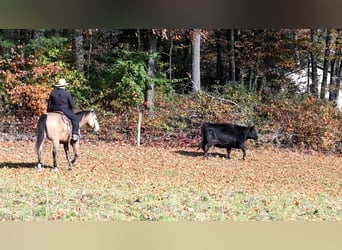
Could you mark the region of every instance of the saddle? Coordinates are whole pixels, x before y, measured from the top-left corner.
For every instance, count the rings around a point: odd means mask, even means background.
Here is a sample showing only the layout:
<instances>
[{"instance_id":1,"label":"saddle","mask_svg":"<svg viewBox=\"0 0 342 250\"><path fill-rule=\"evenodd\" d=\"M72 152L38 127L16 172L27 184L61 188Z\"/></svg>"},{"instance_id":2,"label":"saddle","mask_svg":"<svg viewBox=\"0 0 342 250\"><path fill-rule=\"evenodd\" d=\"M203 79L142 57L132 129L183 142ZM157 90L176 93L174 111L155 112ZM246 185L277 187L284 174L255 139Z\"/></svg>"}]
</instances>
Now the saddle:
<instances>
[{"instance_id":1,"label":"saddle","mask_svg":"<svg viewBox=\"0 0 342 250\"><path fill-rule=\"evenodd\" d=\"M72 128L72 123L70 119L61 111L54 111L51 113L57 113L61 115L62 120L70 129L71 132Z\"/></svg>"},{"instance_id":2,"label":"saddle","mask_svg":"<svg viewBox=\"0 0 342 250\"><path fill-rule=\"evenodd\" d=\"M57 113L60 114L63 121L66 125L71 127L72 125L71 120L61 111L53 111L53 113Z\"/></svg>"}]
</instances>

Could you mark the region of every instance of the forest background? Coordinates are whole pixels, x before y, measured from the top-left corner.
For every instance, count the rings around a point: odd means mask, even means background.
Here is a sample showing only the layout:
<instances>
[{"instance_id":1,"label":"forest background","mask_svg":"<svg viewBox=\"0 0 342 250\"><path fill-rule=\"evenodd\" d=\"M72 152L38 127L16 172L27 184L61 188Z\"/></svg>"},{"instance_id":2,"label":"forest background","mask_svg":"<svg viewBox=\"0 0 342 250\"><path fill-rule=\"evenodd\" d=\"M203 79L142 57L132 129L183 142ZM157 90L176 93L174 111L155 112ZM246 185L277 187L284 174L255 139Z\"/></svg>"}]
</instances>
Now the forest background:
<instances>
[{"instance_id":1,"label":"forest background","mask_svg":"<svg viewBox=\"0 0 342 250\"><path fill-rule=\"evenodd\" d=\"M337 106L341 86L342 30L336 29L282 29L278 30L264 29L214 29L210 30L198 29L80 29L76 30L54 29L49 30L11 29L0 31L0 106L3 130L13 130L12 124L24 124L25 130L34 131L37 117L46 111L47 98L58 78L64 77L70 83L68 87L75 99L77 110L93 108L97 111L102 129L97 138L104 140L123 140L135 142L138 113L143 113L142 142L147 144L192 145L198 144L199 128L203 122L232 122L244 125L256 125L262 143L272 143L280 146L304 148L341 153L341 113ZM299 85L292 76L304 71L307 77L306 81ZM22 131L22 127L15 126L18 130Z\"/></svg>"}]
</instances>

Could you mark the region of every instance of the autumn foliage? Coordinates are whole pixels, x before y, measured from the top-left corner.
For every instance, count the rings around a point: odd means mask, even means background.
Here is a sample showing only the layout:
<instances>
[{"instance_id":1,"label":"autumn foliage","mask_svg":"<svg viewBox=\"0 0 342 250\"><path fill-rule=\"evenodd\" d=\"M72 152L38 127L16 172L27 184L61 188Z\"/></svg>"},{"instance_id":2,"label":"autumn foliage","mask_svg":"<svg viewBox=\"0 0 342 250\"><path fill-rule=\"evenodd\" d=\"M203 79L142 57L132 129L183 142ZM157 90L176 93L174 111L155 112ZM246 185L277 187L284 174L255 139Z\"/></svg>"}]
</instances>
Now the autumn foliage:
<instances>
[{"instance_id":1,"label":"autumn foliage","mask_svg":"<svg viewBox=\"0 0 342 250\"><path fill-rule=\"evenodd\" d=\"M278 131L278 133L287 135L287 144L294 146L302 146L318 150L333 150L338 142L342 139L341 136L342 130L340 125L341 119L341 114L332 103L309 96L306 96L302 98L287 98L273 99L270 104L263 104L258 107L258 112L266 117L269 125Z\"/></svg>"},{"instance_id":2,"label":"autumn foliage","mask_svg":"<svg viewBox=\"0 0 342 250\"><path fill-rule=\"evenodd\" d=\"M25 110L33 111L34 115L40 115L45 112L46 112L47 108L47 100L49 95L52 90L51 86L50 86L45 82L41 84L29 85L25 84L16 86L12 89L8 91L11 97L11 102L21 108Z\"/></svg>"},{"instance_id":3,"label":"autumn foliage","mask_svg":"<svg viewBox=\"0 0 342 250\"><path fill-rule=\"evenodd\" d=\"M49 95L52 90L52 84L64 68L57 62L49 62L43 63L38 60L37 55L24 56L21 52L22 46L18 46L12 49L9 58L6 60L0 60L0 65L2 69L0 72L0 84L1 82L9 98L10 109L18 109L26 111L32 111L34 115L39 115L46 111L47 107L47 100Z\"/></svg>"},{"instance_id":4,"label":"autumn foliage","mask_svg":"<svg viewBox=\"0 0 342 250\"><path fill-rule=\"evenodd\" d=\"M87 31L88 40L84 41L83 47L90 46L84 72L75 68L73 43L75 32L65 31L58 35L56 31L47 32L41 38L32 38L29 30L27 43L18 43L18 39L8 39L0 43L0 104L2 109L12 111L12 115L17 115L19 110L29 115L39 115L46 111L46 103L54 81L60 77L64 77L71 83L68 87L75 100L76 109L96 108L103 127L100 133L100 139L135 141L137 132L137 113L143 110L142 135L143 143L174 145L181 142L185 145L194 145L199 138L199 127L205 122L229 122L241 125L255 125L262 139L267 130L283 146L290 147L311 148L317 150L332 150L342 153L341 130L341 115L333 104L313 97L313 93L309 91L306 97L287 77L295 68L299 69L306 65L308 56L312 51L310 47L310 30L230 30L229 33L237 38L234 43L236 55L231 58L231 53L225 49L221 51L227 63L229 59L236 61L238 76L234 82L230 76L218 77L217 67L218 47L227 47L231 41L226 41L227 30L203 33L202 53L201 55L203 91L192 95L188 87L190 75L188 71L191 39L183 33L175 30L168 35L166 30L153 30L160 36L164 51L153 55L155 66L154 77L150 77L146 68L146 61L148 55L141 45L146 42L143 38L144 31L140 30L138 35L134 30L116 31ZM143 108L147 83L154 83L154 106L147 110ZM226 42L219 46L217 39L222 39ZM108 39L114 34L121 39ZM336 35L336 47L339 40L339 31ZM171 39L171 33L175 36L171 43L167 39ZM226 67L225 72L232 74ZM3 32L3 36L12 32ZM128 37L134 37L133 42ZM138 36L139 43L135 44Z\"/></svg>"}]
</instances>

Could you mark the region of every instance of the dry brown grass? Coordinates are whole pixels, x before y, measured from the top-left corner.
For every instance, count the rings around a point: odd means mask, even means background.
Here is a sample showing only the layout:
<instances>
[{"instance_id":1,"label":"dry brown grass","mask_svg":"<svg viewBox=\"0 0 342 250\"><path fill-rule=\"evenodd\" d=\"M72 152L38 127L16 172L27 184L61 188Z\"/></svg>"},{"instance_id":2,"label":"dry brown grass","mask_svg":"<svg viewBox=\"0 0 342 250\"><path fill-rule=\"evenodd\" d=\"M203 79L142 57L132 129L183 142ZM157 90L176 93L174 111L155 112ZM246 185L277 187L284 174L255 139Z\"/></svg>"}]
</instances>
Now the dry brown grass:
<instances>
[{"instance_id":1,"label":"dry brown grass","mask_svg":"<svg viewBox=\"0 0 342 250\"><path fill-rule=\"evenodd\" d=\"M246 161L241 160L242 155L240 151L233 151L231 160L223 159L224 149L213 149L209 160L204 159L202 152L190 147L160 147L144 146L138 147L120 143L90 142L82 142L80 158L72 171L66 171L66 162L62 146L59 150L58 162L60 170L56 173L50 168L52 161L50 146L45 145L42 162L47 166L41 173L36 170L36 156L33 150L35 142L1 142L0 161L0 218L6 220L189 220L342 220L342 178L341 157L310 151L303 152L265 148L258 148L248 145Z\"/></svg>"}]
</instances>

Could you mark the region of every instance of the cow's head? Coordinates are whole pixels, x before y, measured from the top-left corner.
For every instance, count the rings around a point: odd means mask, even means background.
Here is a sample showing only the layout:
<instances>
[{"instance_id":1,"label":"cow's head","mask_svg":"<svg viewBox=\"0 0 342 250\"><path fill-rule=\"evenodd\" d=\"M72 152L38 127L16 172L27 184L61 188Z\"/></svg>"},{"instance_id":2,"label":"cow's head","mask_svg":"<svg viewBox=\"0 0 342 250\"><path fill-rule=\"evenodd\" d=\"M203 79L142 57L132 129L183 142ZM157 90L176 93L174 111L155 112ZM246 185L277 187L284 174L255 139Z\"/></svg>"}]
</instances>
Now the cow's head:
<instances>
[{"instance_id":1,"label":"cow's head","mask_svg":"<svg viewBox=\"0 0 342 250\"><path fill-rule=\"evenodd\" d=\"M249 131L247 135L247 139L252 139L257 140L258 138L257 134L255 130L254 126L250 127L249 126Z\"/></svg>"}]
</instances>

